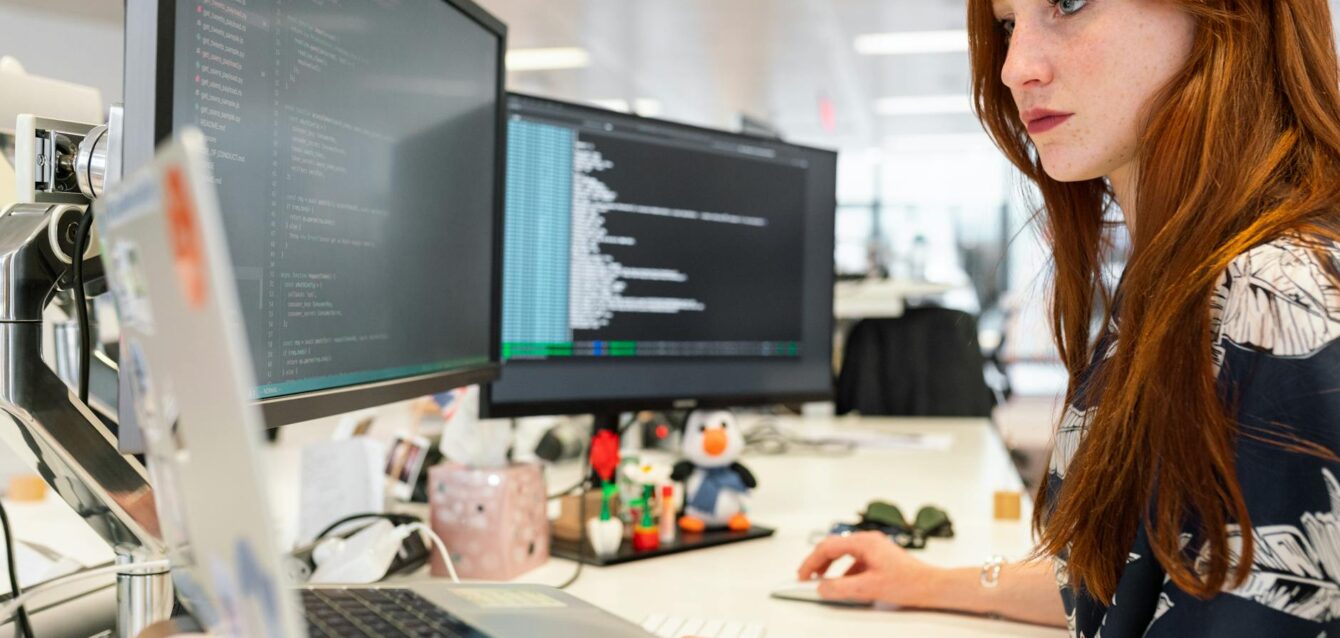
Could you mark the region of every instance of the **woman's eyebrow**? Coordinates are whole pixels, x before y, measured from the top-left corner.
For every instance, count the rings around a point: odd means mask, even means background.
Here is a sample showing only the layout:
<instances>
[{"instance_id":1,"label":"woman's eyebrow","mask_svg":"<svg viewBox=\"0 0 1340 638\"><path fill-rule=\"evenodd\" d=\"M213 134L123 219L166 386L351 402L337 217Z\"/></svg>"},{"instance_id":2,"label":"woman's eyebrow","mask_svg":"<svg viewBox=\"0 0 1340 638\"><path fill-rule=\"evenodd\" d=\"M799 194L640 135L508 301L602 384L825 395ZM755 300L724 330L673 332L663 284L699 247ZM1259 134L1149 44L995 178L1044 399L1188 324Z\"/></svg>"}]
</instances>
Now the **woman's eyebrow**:
<instances>
[{"instance_id":1,"label":"woman's eyebrow","mask_svg":"<svg viewBox=\"0 0 1340 638\"><path fill-rule=\"evenodd\" d=\"M1006 15L1012 7L1010 6L1008 2L993 2L992 5L993 14L999 19Z\"/></svg>"}]
</instances>

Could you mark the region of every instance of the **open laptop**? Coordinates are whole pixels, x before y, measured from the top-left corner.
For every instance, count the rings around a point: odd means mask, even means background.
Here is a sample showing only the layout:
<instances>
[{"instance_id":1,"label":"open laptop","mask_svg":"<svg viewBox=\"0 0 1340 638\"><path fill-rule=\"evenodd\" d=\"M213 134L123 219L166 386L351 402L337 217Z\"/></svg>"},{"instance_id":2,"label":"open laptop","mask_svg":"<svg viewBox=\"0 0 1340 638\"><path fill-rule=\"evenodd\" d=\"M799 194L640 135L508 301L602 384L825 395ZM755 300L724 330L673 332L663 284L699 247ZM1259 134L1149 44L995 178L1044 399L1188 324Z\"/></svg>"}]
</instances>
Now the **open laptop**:
<instances>
[{"instance_id":1,"label":"open laptop","mask_svg":"<svg viewBox=\"0 0 1340 638\"><path fill-rule=\"evenodd\" d=\"M253 401L253 373L204 137L192 128L162 146L155 161L128 178L99 201L96 218L109 282L116 298L125 338L121 373L131 375L135 409L143 427L164 539L170 548L174 579L181 599L198 621L216 635L270 636L648 636L641 628L553 588L535 585L417 584L402 587L316 588L294 591L284 579L264 487L268 485L260 448L263 421Z\"/></svg>"}]
</instances>

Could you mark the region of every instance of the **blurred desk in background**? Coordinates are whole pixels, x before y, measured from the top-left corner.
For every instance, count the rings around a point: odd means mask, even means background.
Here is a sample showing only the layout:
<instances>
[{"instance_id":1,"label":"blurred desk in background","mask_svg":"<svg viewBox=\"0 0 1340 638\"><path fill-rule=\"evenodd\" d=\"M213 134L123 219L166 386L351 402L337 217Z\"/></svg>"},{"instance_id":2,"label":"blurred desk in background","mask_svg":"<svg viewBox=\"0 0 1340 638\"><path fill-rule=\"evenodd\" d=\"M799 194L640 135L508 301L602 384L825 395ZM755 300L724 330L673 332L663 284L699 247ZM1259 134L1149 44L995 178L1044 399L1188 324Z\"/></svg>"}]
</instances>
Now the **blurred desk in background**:
<instances>
[{"instance_id":1,"label":"blurred desk in background","mask_svg":"<svg viewBox=\"0 0 1340 638\"><path fill-rule=\"evenodd\" d=\"M956 289L953 285L917 280L889 279L843 281L834 285L834 316L840 320L857 320L865 318L891 318L901 316L905 310L907 300L941 294Z\"/></svg>"}]
</instances>

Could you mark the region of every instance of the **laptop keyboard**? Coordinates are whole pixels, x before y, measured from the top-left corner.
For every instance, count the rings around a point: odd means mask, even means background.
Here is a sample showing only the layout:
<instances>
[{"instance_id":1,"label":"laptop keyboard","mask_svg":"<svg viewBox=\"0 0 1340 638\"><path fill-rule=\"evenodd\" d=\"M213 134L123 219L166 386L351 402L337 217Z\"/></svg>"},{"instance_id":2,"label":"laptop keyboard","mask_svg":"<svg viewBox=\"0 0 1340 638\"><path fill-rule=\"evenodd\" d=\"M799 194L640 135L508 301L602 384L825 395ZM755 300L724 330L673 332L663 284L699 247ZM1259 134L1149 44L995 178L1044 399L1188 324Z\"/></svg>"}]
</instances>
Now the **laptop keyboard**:
<instances>
[{"instance_id":1,"label":"laptop keyboard","mask_svg":"<svg viewBox=\"0 0 1340 638\"><path fill-rule=\"evenodd\" d=\"M450 638L485 638L484 634L464 623L439 606L408 589L368 589L302 589L301 594L309 638L339 638L350 637L399 638L441 637Z\"/></svg>"}]
</instances>

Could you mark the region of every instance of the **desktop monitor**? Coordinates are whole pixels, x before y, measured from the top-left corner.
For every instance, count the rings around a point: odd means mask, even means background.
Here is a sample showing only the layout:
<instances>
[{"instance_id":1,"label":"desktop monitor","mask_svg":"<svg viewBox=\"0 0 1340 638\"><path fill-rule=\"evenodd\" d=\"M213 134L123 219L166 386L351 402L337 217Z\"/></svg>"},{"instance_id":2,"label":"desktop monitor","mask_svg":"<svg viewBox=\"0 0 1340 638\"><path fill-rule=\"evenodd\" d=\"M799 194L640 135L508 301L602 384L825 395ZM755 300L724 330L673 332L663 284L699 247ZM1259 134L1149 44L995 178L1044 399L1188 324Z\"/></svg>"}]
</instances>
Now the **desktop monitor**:
<instances>
[{"instance_id":1,"label":"desktop monitor","mask_svg":"<svg viewBox=\"0 0 1340 638\"><path fill-rule=\"evenodd\" d=\"M740 405L827 399L832 393L832 308L836 153L777 141L740 135L509 93L503 267L502 376L486 390L485 411L491 416L511 416Z\"/></svg>"},{"instance_id":2,"label":"desktop monitor","mask_svg":"<svg viewBox=\"0 0 1340 638\"><path fill-rule=\"evenodd\" d=\"M503 89L505 26L469 0L433 0L335 3L270 0L131 0L127 1L124 160L126 173L149 161L155 145L185 125L197 126L207 137L257 383L256 394L269 426L291 423L490 380L497 375L498 262L505 105Z\"/></svg>"}]
</instances>

